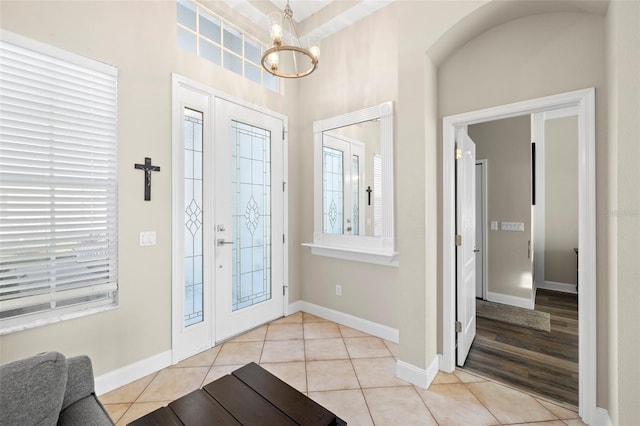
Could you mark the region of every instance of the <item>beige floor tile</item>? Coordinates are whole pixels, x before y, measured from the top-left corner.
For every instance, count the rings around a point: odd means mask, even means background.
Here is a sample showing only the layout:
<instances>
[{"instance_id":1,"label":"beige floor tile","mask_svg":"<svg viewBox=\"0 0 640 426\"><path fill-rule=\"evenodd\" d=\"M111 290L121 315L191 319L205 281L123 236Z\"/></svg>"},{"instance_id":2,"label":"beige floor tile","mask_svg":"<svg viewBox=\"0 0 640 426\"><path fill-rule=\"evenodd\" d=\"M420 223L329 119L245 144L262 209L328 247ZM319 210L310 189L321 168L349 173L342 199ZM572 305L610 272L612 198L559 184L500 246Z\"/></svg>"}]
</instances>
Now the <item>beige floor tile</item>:
<instances>
[{"instance_id":1,"label":"beige floor tile","mask_svg":"<svg viewBox=\"0 0 640 426\"><path fill-rule=\"evenodd\" d=\"M301 312L297 312L295 313L290 315L273 321L269 324L277 324L296 323L302 323L303 321L303 313Z\"/></svg>"},{"instance_id":2,"label":"beige floor tile","mask_svg":"<svg viewBox=\"0 0 640 426\"><path fill-rule=\"evenodd\" d=\"M520 423L509 425L512 426L567 426L562 421L558 420L557 420L552 421L536 422Z\"/></svg>"},{"instance_id":3,"label":"beige floor tile","mask_svg":"<svg viewBox=\"0 0 640 426\"><path fill-rule=\"evenodd\" d=\"M252 362L259 363L260 357L264 343L262 342L230 342L224 343L213 365L229 365L246 364Z\"/></svg>"},{"instance_id":4,"label":"beige floor tile","mask_svg":"<svg viewBox=\"0 0 640 426\"><path fill-rule=\"evenodd\" d=\"M329 361L307 361L307 384L309 392L317 391L355 389L359 389L359 384L352 366L350 360L333 360Z\"/></svg>"},{"instance_id":5,"label":"beige floor tile","mask_svg":"<svg viewBox=\"0 0 640 426\"><path fill-rule=\"evenodd\" d=\"M351 390L326 391L322 392L310 392L309 397L335 414L343 420L350 426L373 426L373 422L361 390L357 389Z\"/></svg>"},{"instance_id":6,"label":"beige floor tile","mask_svg":"<svg viewBox=\"0 0 640 426\"><path fill-rule=\"evenodd\" d=\"M202 384L209 370L207 367L189 367L191 368L167 369L161 370L137 400L136 402L145 402L174 400L194 390L199 388Z\"/></svg>"},{"instance_id":7,"label":"beige floor tile","mask_svg":"<svg viewBox=\"0 0 640 426\"><path fill-rule=\"evenodd\" d=\"M391 387L387 388L371 388L362 390L374 422L377 425L391 426L396 425L402 426L411 425L430 425L437 426L437 423L418 394L413 387Z\"/></svg>"},{"instance_id":8,"label":"beige floor tile","mask_svg":"<svg viewBox=\"0 0 640 426\"><path fill-rule=\"evenodd\" d=\"M457 384L443 384L431 385L428 390L416 388L416 390L422 398L440 426L448 426L469 425L480 426L499 425L498 421L462 383Z\"/></svg>"},{"instance_id":9,"label":"beige floor tile","mask_svg":"<svg viewBox=\"0 0 640 426\"><path fill-rule=\"evenodd\" d=\"M394 357L399 357L400 353L399 348L399 344L387 340L383 340L388 349Z\"/></svg>"},{"instance_id":10,"label":"beige floor tile","mask_svg":"<svg viewBox=\"0 0 640 426\"><path fill-rule=\"evenodd\" d=\"M558 418L561 419L578 419L579 417L578 413L572 410L565 408L553 403L537 398L536 398L540 404L541 404L548 410Z\"/></svg>"},{"instance_id":11,"label":"beige floor tile","mask_svg":"<svg viewBox=\"0 0 640 426\"><path fill-rule=\"evenodd\" d=\"M213 363L220 350L221 345L216 347L206 350L198 354L186 359L171 367L171 368L194 367L210 367Z\"/></svg>"},{"instance_id":12,"label":"beige floor tile","mask_svg":"<svg viewBox=\"0 0 640 426\"><path fill-rule=\"evenodd\" d=\"M588 426L579 419L567 419L562 421L568 426Z\"/></svg>"},{"instance_id":13,"label":"beige floor tile","mask_svg":"<svg viewBox=\"0 0 640 426\"><path fill-rule=\"evenodd\" d=\"M303 321L304 323L319 322L331 322L321 317L320 317L304 312L302 314Z\"/></svg>"},{"instance_id":14,"label":"beige floor tile","mask_svg":"<svg viewBox=\"0 0 640 426\"><path fill-rule=\"evenodd\" d=\"M516 423L535 422L552 420L556 420L555 416L541 405L537 400L527 394L493 382L466 383L468 388L501 423Z\"/></svg>"},{"instance_id":15,"label":"beige floor tile","mask_svg":"<svg viewBox=\"0 0 640 426\"><path fill-rule=\"evenodd\" d=\"M119 404L103 404L107 412L113 421L116 422L119 420L130 407L133 403L123 403Z\"/></svg>"},{"instance_id":16,"label":"beige floor tile","mask_svg":"<svg viewBox=\"0 0 640 426\"><path fill-rule=\"evenodd\" d=\"M462 382L465 383L469 383L487 381L481 377L475 375L467 372L461 369L456 369L453 374Z\"/></svg>"},{"instance_id":17,"label":"beige floor tile","mask_svg":"<svg viewBox=\"0 0 640 426\"><path fill-rule=\"evenodd\" d=\"M340 325L339 324L339 328L343 337L369 337L370 335L366 333L360 331L346 326Z\"/></svg>"},{"instance_id":18,"label":"beige floor tile","mask_svg":"<svg viewBox=\"0 0 640 426\"><path fill-rule=\"evenodd\" d=\"M142 402L134 403L120 419L116 424L116 426L124 426L137 419L161 407L168 405L172 401L168 400L166 401Z\"/></svg>"},{"instance_id":19,"label":"beige floor tile","mask_svg":"<svg viewBox=\"0 0 640 426\"><path fill-rule=\"evenodd\" d=\"M332 338L341 338L342 336L339 329L337 324L329 322L325 322L321 323L304 323L304 339Z\"/></svg>"},{"instance_id":20,"label":"beige floor tile","mask_svg":"<svg viewBox=\"0 0 640 426\"><path fill-rule=\"evenodd\" d=\"M210 368L203 382L201 387L210 383L242 367L244 365L231 365L215 366L215 365Z\"/></svg>"},{"instance_id":21,"label":"beige floor tile","mask_svg":"<svg viewBox=\"0 0 640 426\"><path fill-rule=\"evenodd\" d=\"M451 373L447 373L440 371L438 371L438 372L432 383L433 384L443 384L460 383L461 381L455 374Z\"/></svg>"},{"instance_id":22,"label":"beige floor tile","mask_svg":"<svg viewBox=\"0 0 640 426\"><path fill-rule=\"evenodd\" d=\"M315 339L305 340L305 358L307 361L322 360L348 359L349 356L342 338L331 338L329 339Z\"/></svg>"},{"instance_id":23,"label":"beige floor tile","mask_svg":"<svg viewBox=\"0 0 640 426\"><path fill-rule=\"evenodd\" d=\"M302 324L270 324L266 336L266 340L284 340L303 339L303 329Z\"/></svg>"},{"instance_id":24,"label":"beige floor tile","mask_svg":"<svg viewBox=\"0 0 640 426\"><path fill-rule=\"evenodd\" d=\"M345 338L344 341L351 358L363 358L386 357L393 356L381 338L373 337L361 337L359 338Z\"/></svg>"},{"instance_id":25,"label":"beige floor tile","mask_svg":"<svg viewBox=\"0 0 640 426\"><path fill-rule=\"evenodd\" d=\"M131 403L135 402L142 393L156 376L159 373L153 373L110 392L99 396L99 400L104 404Z\"/></svg>"},{"instance_id":26,"label":"beige floor tile","mask_svg":"<svg viewBox=\"0 0 640 426\"><path fill-rule=\"evenodd\" d=\"M306 369L305 362L278 362L276 363L267 363L261 364L262 367L299 391L304 393L307 392Z\"/></svg>"},{"instance_id":27,"label":"beige floor tile","mask_svg":"<svg viewBox=\"0 0 640 426\"><path fill-rule=\"evenodd\" d=\"M264 346L260 360L261 363L282 362L305 361L304 346L304 340L275 340L273 341L265 341Z\"/></svg>"},{"instance_id":28,"label":"beige floor tile","mask_svg":"<svg viewBox=\"0 0 640 426\"><path fill-rule=\"evenodd\" d=\"M396 365L396 360L392 357L385 357L383 358L372 358L352 359L352 363L360 384L361 388L381 387L404 386L410 386L410 383L406 382L395 377Z\"/></svg>"},{"instance_id":29,"label":"beige floor tile","mask_svg":"<svg viewBox=\"0 0 640 426\"><path fill-rule=\"evenodd\" d=\"M250 342L261 341L265 340L265 335L267 331L268 325L263 325L238 336L229 341L232 342Z\"/></svg>"}]
</instances>

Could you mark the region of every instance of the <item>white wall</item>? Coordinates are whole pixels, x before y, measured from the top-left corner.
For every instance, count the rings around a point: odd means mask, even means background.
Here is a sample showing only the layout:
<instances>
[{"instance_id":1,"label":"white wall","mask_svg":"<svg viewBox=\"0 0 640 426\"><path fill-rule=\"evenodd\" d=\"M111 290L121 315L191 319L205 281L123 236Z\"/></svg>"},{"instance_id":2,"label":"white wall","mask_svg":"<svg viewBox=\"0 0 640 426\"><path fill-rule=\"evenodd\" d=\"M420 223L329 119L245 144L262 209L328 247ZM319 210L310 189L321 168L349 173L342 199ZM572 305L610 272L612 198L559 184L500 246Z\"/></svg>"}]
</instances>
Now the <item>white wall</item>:
<instances>
[{"instance_id":1,"label":"white wall","mask_svg":"<svg viewBox=\"0 0 640 426\"><path fill-rule=\"evenodd\" d=\"M498 221L498 230L489 230L487 235L488 243L488 279L487 288L489 301L496 294L524 299L523 303L529 304L533 294L532 262L528 252L528 244L532 237L531 194L531 120L529 115L476 124L468 126L468 134L476 144L476 159L488 159L487 195L488 216L487 222ZM524 224L524 231L502 231L500 224L504 222L520 222Z\"/></svg>"},{"instance_id":2,"label":"white wall","mask_svg":"<svg viewBox=\"0 0 640 426\"><path fill-rule=\"evenodd\" d=\"M545 120L544 151L545 198L544 202L545 214L544 280L549 282L577 285L576 254L573 249L578 247L578 124L577 115L553 119Z\"/></svg>"},{"instance_id":3,"label":"white wall","mask_svg":"<svg viewBox=\"0 0 640 426\"><path fill-rule=\"evenodd\" d=\"M605 282L610 283L611 289L607 307L610 316L609 327L601 332L609 347L607 371L609 388L608 408L613 425L628 425L637 424L640 414L640 334L638 330L640 295L640 263L638 253L640 242L640 191L638 186L640 179L640 73L640 1L614 1L610 4L606 19L608 107L608 142L611 152L609 173L606 180L609 187L609 207L602 212L611 233L611 250L607 259L610 263L610 273Z\"/></svg>"}]
</instances>

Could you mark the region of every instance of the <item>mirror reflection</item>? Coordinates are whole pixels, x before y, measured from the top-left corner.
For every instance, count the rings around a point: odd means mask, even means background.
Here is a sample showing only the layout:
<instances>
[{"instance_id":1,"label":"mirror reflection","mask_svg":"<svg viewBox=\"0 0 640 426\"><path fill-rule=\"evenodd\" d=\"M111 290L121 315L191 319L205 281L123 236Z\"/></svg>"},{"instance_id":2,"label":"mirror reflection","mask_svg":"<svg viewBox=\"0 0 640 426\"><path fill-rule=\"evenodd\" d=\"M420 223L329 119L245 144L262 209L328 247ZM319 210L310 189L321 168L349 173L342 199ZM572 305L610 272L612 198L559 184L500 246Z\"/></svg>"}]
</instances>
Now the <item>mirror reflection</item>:
<instances>
[{"instance_id":1,"label":"mirror reflection","mask_svg":"<svg viewBox=\"0 0 640 426\"><path fill-rule=\"evenodd\" d=\"M324 131L322 137L322 232L328 234L362 235L382 237L382 159L380 153L380 123L379 118Z\"/></svg>"}]
</instances>

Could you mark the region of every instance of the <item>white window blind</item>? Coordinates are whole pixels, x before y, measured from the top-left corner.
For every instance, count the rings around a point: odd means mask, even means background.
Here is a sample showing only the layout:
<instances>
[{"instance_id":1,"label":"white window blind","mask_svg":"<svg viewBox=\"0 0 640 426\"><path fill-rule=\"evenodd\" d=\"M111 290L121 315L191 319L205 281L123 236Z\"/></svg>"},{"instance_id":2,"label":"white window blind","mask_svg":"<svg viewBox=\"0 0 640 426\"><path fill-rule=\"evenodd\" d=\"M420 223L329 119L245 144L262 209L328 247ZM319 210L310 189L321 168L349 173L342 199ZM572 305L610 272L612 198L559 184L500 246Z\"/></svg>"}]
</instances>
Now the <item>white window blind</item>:
<instances>
[{"instance_id":1,"label":"white window blind","mask_svg":"<svg viewBox=\"0 0 640 426\"><path fill-rule=\"evenodd\" d=\"M106 309L117 304L117 69L2 30L0 41L0 333Z\"/></svg>"}]
</instances>

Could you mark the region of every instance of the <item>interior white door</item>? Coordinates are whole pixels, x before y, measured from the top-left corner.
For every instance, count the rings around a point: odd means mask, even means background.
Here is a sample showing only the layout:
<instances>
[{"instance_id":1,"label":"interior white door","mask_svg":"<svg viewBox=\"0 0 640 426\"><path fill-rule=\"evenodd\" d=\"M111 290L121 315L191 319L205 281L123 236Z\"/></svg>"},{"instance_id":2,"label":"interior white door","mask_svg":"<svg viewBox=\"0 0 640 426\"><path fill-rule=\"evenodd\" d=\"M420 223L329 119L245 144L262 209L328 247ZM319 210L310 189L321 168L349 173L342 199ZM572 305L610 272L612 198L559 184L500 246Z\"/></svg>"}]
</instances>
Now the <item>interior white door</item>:
<instances>
[{"instance_id":1,"label":"interior white door","mask_svg":"<svg viewBox=\"0 0 640 426\"><path fill-rule=\"evenodd\" d=\"M281 316L284 312L284 228L283 143L284 125L281 119L216 97L214 106L215 114L215 206L216 216L214 244L215 248L215 341L219 342Z\"/></svg>"},{"instance_id":2,"label":"interior white door","mask_svg":"<svg viewBox=\"0 0 640 426\"><path fill-rule=\"evenodd\" d=\"M475 179L475 144L468 135L466 128L457 129L456 140L457 155L456 168L456 218L457 248L456 252L457 260L457 313L456 317L460 325L457 335L457 365L463 366L476 333L476 301L475 297L476 289L475 284L476 266L475 241L476 215L475 196L476 192Z\"/></svg>"}]
</instances>

